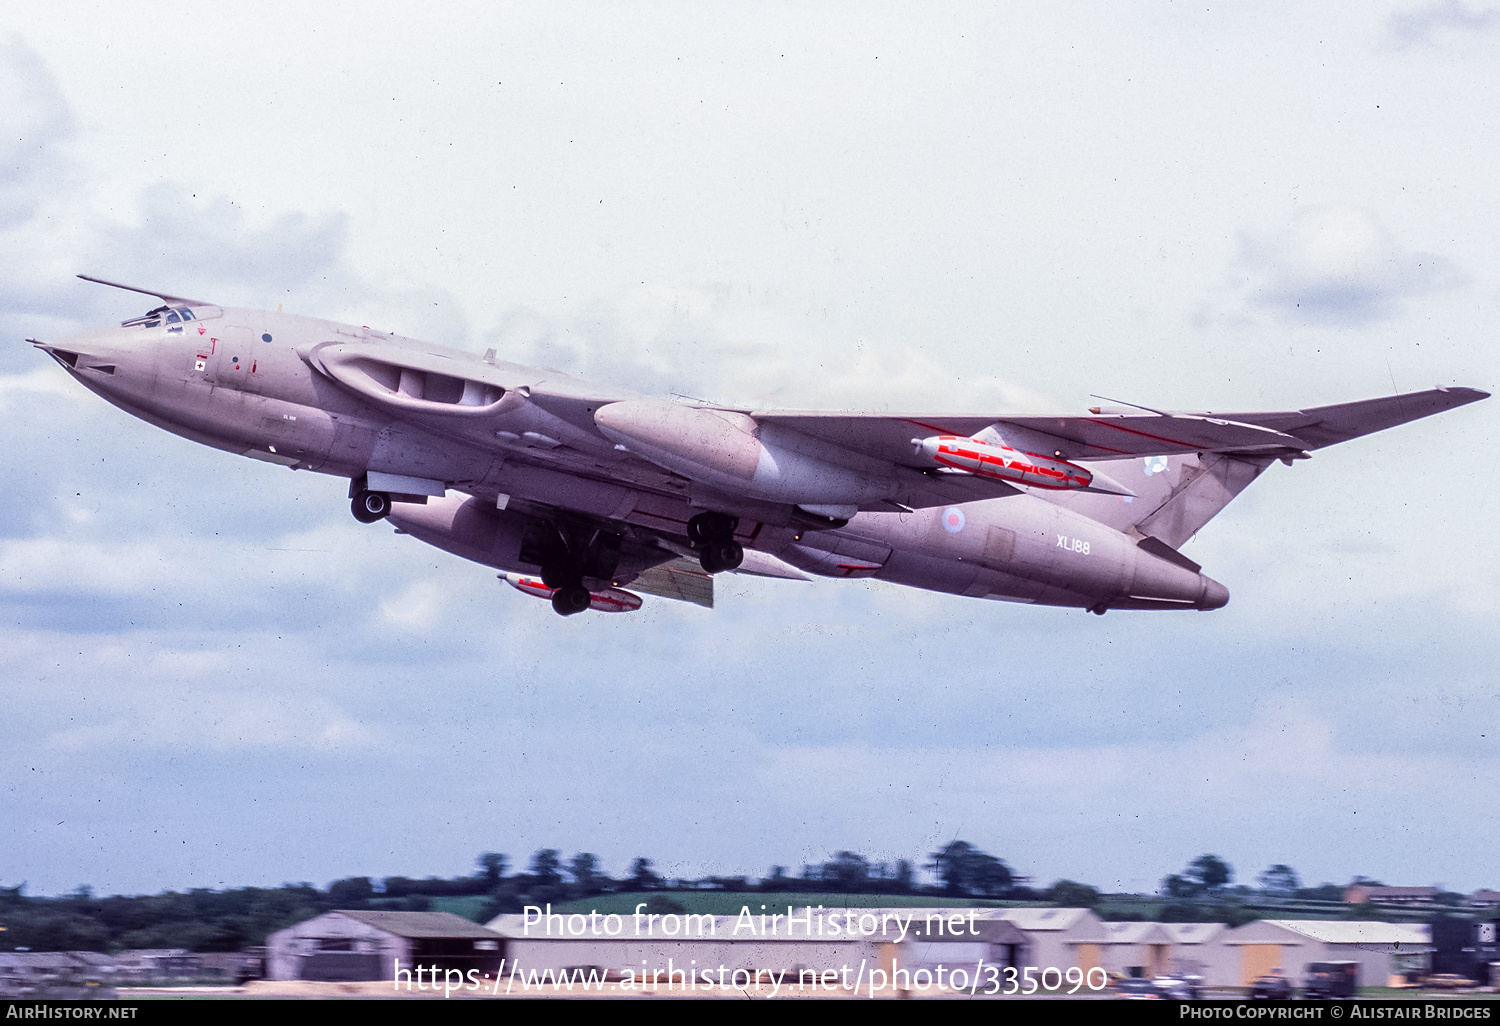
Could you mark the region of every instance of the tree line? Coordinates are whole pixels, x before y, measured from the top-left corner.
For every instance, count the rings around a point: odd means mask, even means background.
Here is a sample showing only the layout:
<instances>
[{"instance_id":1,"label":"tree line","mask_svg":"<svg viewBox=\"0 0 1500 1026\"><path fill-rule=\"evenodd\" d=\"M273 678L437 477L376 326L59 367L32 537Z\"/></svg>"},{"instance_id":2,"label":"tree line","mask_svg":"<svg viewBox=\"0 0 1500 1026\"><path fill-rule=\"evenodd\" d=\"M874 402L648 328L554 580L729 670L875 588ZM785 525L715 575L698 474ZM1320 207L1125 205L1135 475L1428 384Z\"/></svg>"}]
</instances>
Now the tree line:
<instances>
[{"instance_id":1,"label":"tree line","mask_svg":"<svg viewBox=\"0 0 1500 1026\"><path fill-rule=\"evenodd\" d=\"M390 876L378 882L363 876L336 880L324 891L307 882L275 888L200 889L149 896L97 896L86 886L60 897L29 897L22 886L0 889L0 950L77 950L114 951L145 948L182 948L198 952L235 951L263 943L267 934L335 909L430 910L436 898L483 897L475 917L480 921L533 904L624 892L661 892L662 901L671 890L784 891L1035 898L1037 893L1016 885L1016 877L1003 861L958 839L930 855L926 865L938 882L922 883L912 862L876 863L853 851L840 851L823 864L803 866L796 876L780 865L758 880L735 876L671 881L658 874L650 857L634 858L627 873L617 878L606 873L598 855L584 851L565 859L558 848L537 850L525 871L511 872L508 855L492 852L480 854L474 874L454 878Z\"/></svg>"},{"instance_id":2,"label":"tree line","mask_svg":"<svg viewBox=\"0 0 1500 1026\"><path fill-rule=\"evenodd\" d=\"M535 851L524 870L513 871L507 855L490 851L479 855L474 873L454 878L390 876L378 882L364 876L339 879L322 891L308 882L274 888L200 889L149 896L95 896L87 886L60 897L28 897L22 887L0 888L0 949L115 951L142 948L183 948L198 952L235 951L263 943L267 934L335 909L431 910L440 898L479 898L468 906L478 922L534 904L559 903L613 893L648 893L663 911L682 910L669 896L673 891L700 891L867 894L1046 902L1069 907L1098 907L1102 898L1097 888L1065 879L1037 889L1000 859L963 840L955 840L930 853L920 869L908 859L877 863L854 851L840 850L822 863L801 866L797 872L776 864L764 877L724 876L669 880L658 873L651 858L637 857L622 876L609 876L597 854L582 851L566 859L558 848ZM1247 921L1259 915L1248 908L1251 899L1340 901L1343 889L1331 884L1304 888L1291 868L1276 864L1259 876L1260 889L1233 886L1233 869L1217 855L1204 855L1162 880L1159 903L1148 912L1163 921ZM1107 918L1141 918L1147 913L1102 909Z\"/></svg>"}]
</instances>

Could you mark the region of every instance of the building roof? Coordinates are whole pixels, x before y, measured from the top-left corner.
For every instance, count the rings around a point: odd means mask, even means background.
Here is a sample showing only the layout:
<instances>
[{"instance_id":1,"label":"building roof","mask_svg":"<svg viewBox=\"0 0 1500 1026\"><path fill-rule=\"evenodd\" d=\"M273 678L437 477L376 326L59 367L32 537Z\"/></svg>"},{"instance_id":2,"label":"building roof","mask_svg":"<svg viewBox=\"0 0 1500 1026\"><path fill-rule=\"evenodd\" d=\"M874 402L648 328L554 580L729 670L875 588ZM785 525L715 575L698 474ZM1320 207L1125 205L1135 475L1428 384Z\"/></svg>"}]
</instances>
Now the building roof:
<instances>
[{"instance_id":1,"label":"building roof","mask_svg":"<svg viewBox=\"0 0 1500 1026\"><path fill-rule=\"evenodd\" d=\"M10 967L22 967L34 970L74 970L80 967L80 963L72 958L68 952L31 952L0 952L0 966Z\"/></svg>"},{"instance_id":2,"label":"building roof","mask_svg":"<svg viewBox=\"0 0 1500 1026\"><path fill-rule=\"evenodd\" d=\"M1383 886L1359 884L1350 885L1347 890L1351 892L1358 891L1366 894L1372 899L1384 898L1423 897L1435 897L1441 893L1439 888L1432 886Z\"/></svg>"},{"instance_id":3,"label":"building roof","mask_svg":"<svg viewBox=\"0 0 1500 1026\"><path fill-rule=\"evenodd\" d=\"M1090 914L1090 909L1082 908L1017 907L1003 910L995 917L1012 923L1020 929L1029 932L1063 930L1073 927Z\"/></svg>"},{"instance_id":4,"label":"building roof","mask_svg":"<svg viewBox=\"0 0 1500 1026\"><path fill-rule=\"evenodd\" d=\"M962 929L954 933L947 932L947 924L940 926L936 923L931 923L936 928L929 934L926 928L929 924L928 920L912 923L906 939L929 943L952 942L980 942L994 944L1023 944L1027 942L1027 936L1011 922L994 918L977 918L971 925L966 921Z\"/></svg>"},{"instance_id":5,"label":"building roof","mask_svg":"<svg viewBox=\"0 0 1500 1026\"><path fill-rule=\"evenodd\" d=\"M494 939L494 931L452 913L372 910L334 910L334 914L342 915L397 936L419 939L424 938L475 938Z\"/></svg>"},{"instance_id":6,"label":"building roof","mask_svg":"<svg viewBox=\"0 0 1500 1026\"><path fill-rule=\"evenodd\" d=\"M1426 949L1431 943L1431 927L1425 924L1392 923L1368 921L1314 920L1261 920L1231 932L1231 936L1224 939L1224 943L1247 943L1234 935L1255 927L1277 927L1319 943L1342 945L1369 945L1373 947L1399 946L1410 948L1413 952Z\"/></svg>"},{"instance_id":7,"label":"building roof","mask_svg":"<svg viewBox=\"0 0 1500 1026\"><path fill-rule=\"evenodd\" d=\"M1162 924L1154 922L1123 921L1103 923L1105 943L1118 944L1171 944L1175 940Z\"/></svg>"},{"instance_id":8,"label":"building roof","mask_svg":"<svg viewBox=\"0 0 1500 1026\"><path fill-rule=\"evenodd\" d=\"M194 953L182 948L171 948L169 949L131 949L120 953L119 958L122 962L128 962L137 964L152 960L193 957Z\"/></svg>"},{"instance_id":9,"label":"building roof","mask_svg":"<svg viewBox=\"0 0 1500 1026\"><path fill-rule=\"evenodd\" d=\"M1228 928L1224 923L1213 922L1209 923L1165 923L1160 925L1172 939L1173 944L1191 944L1204 943L1214 938Z\"/></svg>"},{"instance_id":10,"label":"building roof","mask_svg":"<svg viewBox=\"0 0 1500 1026\"><path fill-rule=\"evenodd\" d=\"M98 967L115 968L119 966L120 961L117 957L104 953L89 951L71 951L67 953L79 962L89 966Z\"/></svg>"}]
</instances>

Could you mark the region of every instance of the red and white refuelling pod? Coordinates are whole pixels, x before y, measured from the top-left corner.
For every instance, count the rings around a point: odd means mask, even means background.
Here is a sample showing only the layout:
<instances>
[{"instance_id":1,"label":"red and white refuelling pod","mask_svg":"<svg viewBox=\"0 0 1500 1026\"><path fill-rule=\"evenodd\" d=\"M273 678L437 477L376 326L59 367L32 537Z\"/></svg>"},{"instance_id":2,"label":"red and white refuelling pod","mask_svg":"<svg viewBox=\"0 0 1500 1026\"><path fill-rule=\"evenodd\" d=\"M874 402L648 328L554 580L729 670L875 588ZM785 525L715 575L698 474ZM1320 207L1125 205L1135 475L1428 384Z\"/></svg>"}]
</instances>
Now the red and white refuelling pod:
<instances>
[{"instance_id":1,"label":"red and white refuelling pod","mask_svg":"<svg viewBox=\"0 0 1500 1026\"><path fill-rule=\"evenodd\" d=\"M603 612L626 612L638 610L642 604L642 599L633 593L615 588L608 588L590 592L590 609ZM507 573L500 576L516 590L528 595L550 601L558 589L550 588L539 578L516 574Z\"/></svg>"},{"instance_id":2,"label":"red and white refuelling pod","mask_svg":"<svg viewBox=\"0 0 1500 1026\"><path fill-rule=\"evenodd\" d=\"M1126 495L1133 493L1105 477L1064 459L1024 451L970 437L952 436L933 436L912 441L919 451L939 465L966 471L977 476L1054 490L1081 489Z\"/></svg>"}]
</instances>

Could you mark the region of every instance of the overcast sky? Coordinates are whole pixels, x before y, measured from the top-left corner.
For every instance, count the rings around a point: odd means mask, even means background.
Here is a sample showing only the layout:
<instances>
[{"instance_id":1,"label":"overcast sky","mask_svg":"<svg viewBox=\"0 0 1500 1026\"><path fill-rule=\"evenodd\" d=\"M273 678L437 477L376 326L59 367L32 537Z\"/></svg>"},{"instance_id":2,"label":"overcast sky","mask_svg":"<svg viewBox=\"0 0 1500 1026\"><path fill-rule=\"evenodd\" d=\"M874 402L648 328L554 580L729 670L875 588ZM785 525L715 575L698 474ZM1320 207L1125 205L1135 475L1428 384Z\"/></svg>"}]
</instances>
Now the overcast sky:
<instances>
[{"instance_id":1,"label":"overcast sky","mask_svg":"<svg viewBox=\"0 0 1500 1026\"><path fill-rule=\"evenodd\" d=\"M1204 851L1225 857L1243 883L1283 862L1307 880L1497 887L1492 828L1500 818L1500 545L1494 400L1274 467L1185 548L1233 597L1215 613L1082 613L934 595L870 582L724 580L715 611L650 598L637 615L559 617L477 566L349 517L344 483L199 448L110 408L25 344L143 313L147 300L74 280L79 271L218 302L347 320L647 390L788 407L1078 413L1095 393L1173 409L1289 409L1448 384L1496 387L1500 296L1500 7L1452 2L1249 5L487 4L414 13L407 5L8 5L0 16L0 406L7 487L0 489L0 884L47 895L85 884L110 893L471 871L478 852L596 851L614 874L645 854L667 875L760 874L854 849L875 860L914 859L963 837L1044 885L1064 876L1109 889L1149 890Z\"/></svg>"}]
</instances>

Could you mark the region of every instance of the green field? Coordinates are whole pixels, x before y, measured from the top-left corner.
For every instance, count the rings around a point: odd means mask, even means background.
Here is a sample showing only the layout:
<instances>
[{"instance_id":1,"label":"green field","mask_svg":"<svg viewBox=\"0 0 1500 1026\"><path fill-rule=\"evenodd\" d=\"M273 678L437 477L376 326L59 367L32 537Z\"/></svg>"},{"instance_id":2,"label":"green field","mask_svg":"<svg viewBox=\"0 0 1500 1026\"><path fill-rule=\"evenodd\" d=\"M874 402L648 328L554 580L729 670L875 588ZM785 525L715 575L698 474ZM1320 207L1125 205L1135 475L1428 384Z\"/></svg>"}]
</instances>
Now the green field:
<instances>
[{"instance_id":1,"label":"green field","mask_svg":"<svg viewBox=\"0 0 1500 1026\"><path fill-rule=\"evenodd\" d=\"M431 912L449 912L471 920L477 921L483 908L490 902L490 897L483 895L472 896L432 897Z\"/></svg>"}]
</instances>

